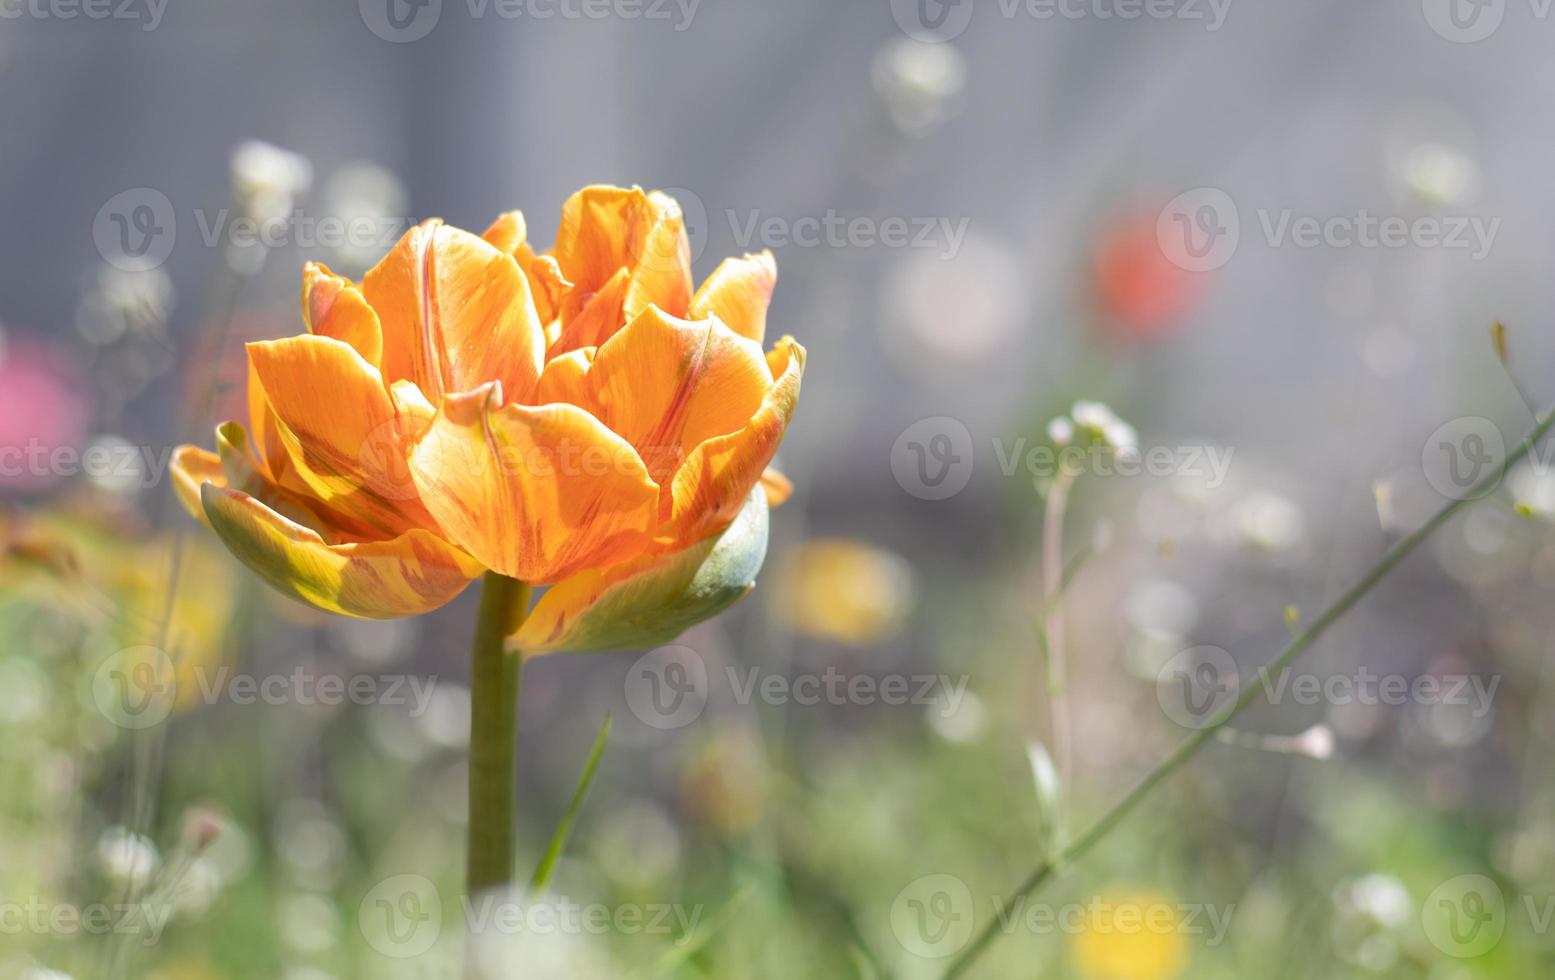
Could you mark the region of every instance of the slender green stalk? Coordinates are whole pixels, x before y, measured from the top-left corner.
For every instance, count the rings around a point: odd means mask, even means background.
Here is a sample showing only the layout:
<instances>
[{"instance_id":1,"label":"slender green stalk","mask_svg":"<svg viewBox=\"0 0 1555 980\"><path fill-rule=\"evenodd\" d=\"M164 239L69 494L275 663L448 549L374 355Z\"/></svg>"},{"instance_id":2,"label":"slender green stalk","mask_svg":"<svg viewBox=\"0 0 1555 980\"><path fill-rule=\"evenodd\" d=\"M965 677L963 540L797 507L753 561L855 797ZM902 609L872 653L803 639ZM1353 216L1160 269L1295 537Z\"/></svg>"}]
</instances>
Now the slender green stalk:
<instances>
[{"instance_id":1,"label":"slender green stalk","mask_svg":"<svg viewBox=\"0 0 1555 980\"><path fill-rule=\"evenodd\" d=\"M520 626L529 608L530 586L492 571L485 574L472 653L467 864L467 894L512 884L515 876L515 855L518 701L522 661L504 650L504 639Z\"/></svg>"},{"instance_id":2,"label":"slender green stalk","mask_svg":"<svg viewBox=\"0 0 1555 980\"><path fill-rule=\"evenodd\" d=\"M568 840L603 754L612 726L612 715L607 713L586 763L570 804L556 828L547 852L531 878L530 891L536 895L545 889Z\"/></svg>"},{"instance_id":3,"label":"slender green stalk","mask_svg":"<svg viewBox=\"0 0 1555 980\"><path fill-rule=\"evenodd\" d=\"M1491 492L1517 463L1524 459L1555 423L1555 410L1537 424L1503 463L1462 498L1450 502L1415 531L1398 541L1371 570L1286 646L1210 725L1184 741L1087 829L1033 870L1014 892L1018 899L1027 898L1056 874L1062 867L1090 851L1159 785L1193 757L1267 689L1267 681L1297 660L1328 628L1352 609L1379 581L1468 503ZM981 929L943 975L943 980L951 980L964 974L999 934L996 918Z\"/></svg>"},{"instance_id":4,"label":"slender green stalk","mask_svg":"<svg viewBox=\"0 0 1555 980\"><path fill-rule=\"evenodd\" d=\"M1061 467L1048 491L1044 509L1042 553L1044 643L1047 662L1047 685L1053 752L1061 786L1067 788L1071 767L1072 731L1069 707L1065 634L1066 628L1062 596L1063 583L1063 529L1069 492L1074 482L1074 475L1065 467ZM1057 814L1061 828L1064 824L1064 804L1059 801Z\"/></svg>"}]
</instances>

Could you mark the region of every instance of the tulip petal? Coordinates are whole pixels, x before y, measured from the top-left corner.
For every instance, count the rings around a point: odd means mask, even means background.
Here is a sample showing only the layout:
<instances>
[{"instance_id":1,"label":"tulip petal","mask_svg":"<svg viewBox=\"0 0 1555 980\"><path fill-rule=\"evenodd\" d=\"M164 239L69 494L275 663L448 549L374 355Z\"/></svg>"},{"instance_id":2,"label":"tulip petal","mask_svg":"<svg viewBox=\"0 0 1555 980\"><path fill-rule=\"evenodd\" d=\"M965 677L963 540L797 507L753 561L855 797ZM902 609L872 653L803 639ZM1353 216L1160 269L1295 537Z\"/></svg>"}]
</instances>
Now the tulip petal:
<instances>
[{"instance_id":1,"label":"tulip petal","mask_svg":"<svg viewBox=\"0 0 1555 980\"><path fill-rule=\"evenodd\" d=\"M290 521L247 494L207 483L200 494L209 523L234 555L278 591L328 612L363 618L385 619L421 614L447 603L483 570L479 564L443 540L418 528L386 541L328 544L317 532Z\"/></svg>"},{"instance_id":2,"label":"tulip petal","mask_svg":"<svg viewBox=\"0 0 1555 980\"><path fill-rule=\"evenodd\" d=\"M698 290L690 305L689 318L695 320L715 316L737 333L760 344L765 334L767 311L776 283L777 271L775 260L769 250L758 254L724 260Z\"/></svg>"},{"instance_id":3,"label":"tulip petal","mask_svg":"<svg viewBox=\"0 0 1555 980\"><path fill-rule=\"evenodd\" d=\"M356 349L367 363L377 366L381 363L383 343L382 331L378 316L357 287L347 279L336 275L320 263L308 262L303 269L302 306L304 318L312 333L344 341Z\"/></svg>"},{"instance_id":4,"label":"tulip petal","mask_svg":"<svg viewBox=\"0 0 1555 980\"><path fill-rule=\"evenodd\" d=\"M247 398L250 428L255 436L255 451L270 478L276 481L290 484L299 482L291 471L288 453L281 439L276 419L250 357L247 370L248 378Z\"/></svg>"},{"instance_id":5,"label":"tulip petal","mask_svg":"<svg viewBox=\"0 0 1555 980\"><path fill-rule=\"evenodd\" d=\"M569 403L583 406L591 403L587 375L597 350L592 347L585 347L551 359L546 365L533 399L536 404Z\"/></svg>"},{"instance_id":6,"label":"tulip petal","mask_svg":"<svg viewBox=\"0 0 1555 980\"><path fill-rule=\"evenodd\" d=\"M777 508L787 501L791 497L794 488L792 482L781 472L769 466L763 473L760 479L760 483L764 490L771 508Z\"/></svg>"},{"instance_id":7,"label":"tulip petal","mask_svg":"<svg viewBox=\"0 0 1555 980\"><path fill-rule=\"evenodd\" d=\"M210 482L225 486L225 476L220 459L216 454L192 445L180 445L174 451L169 463L169 472L176 497L190 515L210 527L200 497L202 484Z\"/></svg>"},{"instance_id":8,"label":"tulip petal","mask_svg":"<svg viewBox=\"0 0 1555 980\"><path fill-rule=\"evenodd\" d=\"M364 276L363 293L380 318L383 334L382 376L389 382L411 379L434 403L449 391L468 391L490 381L501 381L509 397L524 398L539 377L544 351L544 336L526 277L512 257L481 238L430 220L407 233L388 256Z\"/></svg>"},{"instance_id":9,"label":"tulip petal","mask_svg":"<svg viewBox=\"0 0 1555 980\"><path fill-rule=\"evenodd\" d=\"M251 451L247 433L238 423L228 421L216 426L217 454L224 479L220 485L230 487L251 495L259 496L268 480Z\"/></svg>"},{"instance_id":10,"label":"tulip petal","mask_svg":"<svg viewBox=\"0 0 1555 980\"><path fill-rule=\"evenodd\" d=\"M623 267L631 272L632 283L625 300L627 316L633 316L651 304L678 315L686 312L692 293L690 247L679 205L663 193L595 185L577 192L565 203L553 253L562 273L575 287L563 306L563 321L576 314Z\"/></svg>"},{"instance_id":11,"label":"tulip petal","mask_svg":"<svg viewBox=\"0 0 1555 980\"><path fill-rule=\"evenodd\" d=\"M596 347L618 331L624 321L625 302L631 282L628 270L622 268L563 326L551 352L552 357L586 347Z\"/></svg>"},{"instance_id":12,"label":"tulip petal","mask_svg":"<svg viewBox=\"0 0 1555 980\"><path fill-rule=\"evenodd\" d=\"M378 372L347 344L330 338L306 335L247 345L251 361L275 417L277 434L299 479L329 507L389 534L430 523L418 500L414 483L404 468L403 457L413 419L400 416Z\"/></svg>"},{"instance_id":13,"label":"tulip petal","mask_svg":"<svg viewBox=\"0 0 1555 980\"><path fill-rule=\"evenodd\" d=\"M526 223L521 212L511 211L501 215L481 236L499 250L511 256L528 278L531 292L541 324L549 324L558 314L563 293L572 285L563 276L555 259L548 255L538 255L526 240Z\"/></svg>"},{"instance_id":14,"label":"tulip petal","mask_svg":"<svg viewBox=\"0 0 1555 980\"><path fill-rule=\"evenodd\" d=\"M451 539L494 571L535 584L553 582L583 568L614 563L648 546L658 488L633 448L581 407L564 404L537 406L504 405L494 384L471 393L446 397L434 422L410 454L410 470L432 515Z\"/></svg>"},{"instance_id":15,"label":"tulip petal","mask_svg":"<svg viewBox=\"0 0 1555 980\"><path fill-rule=\"evenodd\" d=\"M773 383L773 375L757 344L734 333L715 318L696 322L676 319L651 306L598 349L588 375L591 401L585 406L639 450L656 482L670 476L692 448L709 439L738 431L748 423Z\"/></svg>"},{"instance_id":16,"label":"tulip petal","mask_svg":"<svg viewBox=\"0 0 1555 980\"><path fill-rule=\"evenodd\" d=\"M773 352L773 364L781 364L781 372L759 408L739 430L697 444L666 487L660 513L668 519L666 533L673 541L695 541L734 517L752 486L760 481L783 436L797 404L806 354L803 347L786 337Z\"/></svg>"},{"instance_id":17,"label":"tulip petal","mask_svg":"<svg viewBox=\"0 0 1555 980\"><path fill-rule=\"evenodd\" d=\"M735 520L722 532L675 553L638 558L612 568L589 570L558 583L544 594L518 632L508 641L509 650L523 657L563 651L593 651L652 646L670 642L684 630L719 613L752 590L765 557L768 534L768 507L762 489L754 488Z\"/></svg>"}]
</instances>

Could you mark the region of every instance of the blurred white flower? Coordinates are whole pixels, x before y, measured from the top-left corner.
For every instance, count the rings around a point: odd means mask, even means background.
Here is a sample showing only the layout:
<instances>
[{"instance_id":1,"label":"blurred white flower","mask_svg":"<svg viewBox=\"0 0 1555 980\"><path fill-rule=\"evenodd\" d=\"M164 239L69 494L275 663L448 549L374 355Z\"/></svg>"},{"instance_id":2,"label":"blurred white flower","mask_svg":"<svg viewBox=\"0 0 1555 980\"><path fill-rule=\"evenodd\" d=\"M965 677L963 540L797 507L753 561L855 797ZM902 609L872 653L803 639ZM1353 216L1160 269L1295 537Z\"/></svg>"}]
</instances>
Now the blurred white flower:
<instances>
[{"instance_id":1,"label":"blurred white flower","mask_svg":"<svg viewBox=\"0 0 1555 980\"><path fill-rule=\"evenodd\" d=\"M1390 927L1402 925L1409 921L1414 913L1413 903L1407 888L1399 879L1390 875L1372 874L1344 883L1336 890L1335 901L1341 911L1360 914L1381 926Z\"/></svg>"},{"instance_id":2,"label":"blurred white flower","mask_svg":"<svg viewBox=\"0 0 1555 980\"><path fill-rule=\"evenodd\" d=\"M444 681L432 685L425 712L416 720L417 728L429 741L444 748L455 749L462 748L468 743L469 725L471 706L469 689L462 685Z\"/></svg>"},{"instance_id":3,"label":"blurred white flower","mask_svg":"<svg viewBox=\"0 0 1555 980\"><path fill-rule=\"evenodd\" d=\"M960 98L966 82L966 63L964 58L951 44L928 44L900 37L882 46L874 56L871 71L873 85L899 129L907 135L917 137L925 136L953 117L960 107Z\"/></svg>"},{"instance_id":4,"label":"blurred white flower","mask_svg":"<svg viewBox=\"0 0 1555 980\"><path fill-rule=\"evenodd\" d=\"M137 891L147 885L155 876L162 862L156 846L149 838L132 832L123 826L113 826L104 831L97 843L97 857L104 874L113 882L128 886L131 891Z\"/></svg>"},{"instance_id":5,"label":"blurred white flower","mask_svg":"<svg viewBox=\"0 0 1555 980\"><path fill-rule=\"evenodd\" d=\"M280 898L277 918L283 941L294 950L305 953L318 953L335 948L340 940L337 934L338 913L333 903L324 895L313 893L298 893Z\"/></svg>"},{"instance_id":6,"label":"blurred white flower","mask_svg":"<svg viewBox=\"0 0 1555 980\"><path fill-rule=\"evenodd\" d=\"M1070 413L1073 437L1091 445L1098 445L1124 455L1132 455L1138 452L1138 438L1136 430L1121 418L1106 404L1090 400L1081 400L1074 403ZM1060 426L1060 432L1064 432L1064 427Z\"/></svg>"},{"instance_id":7,"label":"blurred white flower","mask_svg":"<svg viewBox=\"0 0 1555 980\"><path fill-rule=\"evenodd\" d=\"M904 334L911 343L904 346L893 336L887 345L893 354L916 357L917 362L902 365L926 377L943 378L947 360L959 363L976 361L1000 347L1019 324L1029 304L1030 277L1019 260L1002 241L968 231L957 247L948 241L936 248L908 249L886 277L881 297L883 328Z\"/></svg>"},{"instance_id":8,"label":"blurred white flower","mask_svg":"<svg viewBox=\"0 0 1555 980\"><path fill-rule=\"evenodd\" d=\"M83 295L76 313L76 330L89 343L100 346L113 344L126 335L160 335L174 306L175 294L171 279L163 269L125 270L104 262Z\"/></svg>"},{"instance_id":9,"label":"blurred white flower","mask_svg":"<svg viewBox=\"0 0 1555 980\"><path fill-rule=\"evenodd\" d=\"M1123 604L1124 612L1131 625L1140 630L1183 636L1188 636L1199 620L1199 603L1192 593L1177 583L1162 578L1143 578L1132 586Z\"/></svg>"},{"instance_id":10,"label":"blurred white flower","mask_svg":"<svg viewBox=\"0 0 1555 980\"><path fill-rule=\"evenodd\" d=\"M1075 429L1073 421L1067 417L1057 417L1049 421L1046 432L1049 440L1053 443L1055 447L1062 448L1069 446L1073 442L1075 435Z\"/></svg>"},{"instance_id":11,"label":"blurred white flower","mask_svg":"<svg viewBox=\"0 0 1555 980\"><path fill-rule=\"evenodd\" d=\"M1336 740L1334 730L1325 724L1317 724L1293 738L1290 743L1290 748L1293 753L1317 760L1326 760L1331 758L1336 748Z\"/></svg>"},{"instance_id":12,"label":"blurred white flower","mask_svg":"<svg viewBox=\"0 0 1555 980\"><path fill-rule=\"evenodd\" d=\"M277 811L273 834L277 849L291 877L305 886L322 889L332 887L336 881L347 857L348 843L345 832L321 803L303 798L293 798L282 803Z\"/></svg>"},{"instance_id":13,"label":"blurred white flower","mask_svg":"<svg viewBox=\"0 0 1555 980\"><path fill-rule=\"evenodd\" d=\"M0 725L22 725L37 722L48 714L53 698L49 677L43 668L30 658L23 656L13 656L0 661Z\"/></svg>"},{"instance_id":14,"label":"blurred white flower","mask_svg":"<svg viewBox=\"0 0 1555 980\"><path fill-rule=\"evenodd\" d=\"M339 241L330 243L333 247L332 260L348 273L363 272L380 259L409 222L407 217L408 195L400 179L387 169L366 161L355 161L343 165L331 174L322 187L320 205L324 215L341 220L349 232Z\"/></svg>"},{"instance_id":15,"label":"blurred white flower","mask_svg":"<svg viewBox=\"0 0 1555 980\"><path fill-rule=\"evenodd\" d=\"M1292 550L1300 544L1304 537L1304 521L1300 509L1289 499L1269 491L1257 491L1246 495L1236 502L1231 513L1232 528L1240 543L1254 550L1277 553Z\"/></svg>"},{"instance_id":16,"label":"blurred white flower","mask_svg":"<svg viewBox=\"0 0 1555 980\"><path fill-rule=\"evenodd\" d=\"M110 493L129 494L143 486L145 481L144 458L139 450L126 439L117 435L105 434L94 437L83 452L82 460L98 459L107 461L107 465L93 465L86 468L86 475L93 485Z\"/></svg>"},{"instance_id":17,"label":"blurred white flower","mask_svg":"<svg viewBox=\"0 0 1555 980\"><path fill-rule=\"evenodd\" d=\"M180 916L188 918L199 918L211 907L220 891L222 882L219 871L208 858L198 857L189 862L172 886L169 898Z\"/></svg>"},{"instance_id":18,"label":"blurred white flower","mask_svg":"<svg viewBox=\"0 0 1555 980\"><path fill-rule=\"evenodd\" d=\"M290 212L298 199L312 185L313 165L304 156L258 140L249 140L240 144L233 152L231 159L231 172L235 197L245 214L261 221L282 217Z\"/></svg>"},{"instance_id":19,"label":"blurred white flower","mask_svg":"<svg viewBox=\"0 0 1555 980\"><path fill-rule=\"evenodd\" d=\"M1545 517L1555 517L1555 472L1548 467L1535 466L1525 460L1516 466L1509 476L1507 481L1515 502L1533 512Z\"/></svg>"},{"instance_id":20,"label":"blurred white flower","mask_svg":"<svg viewBox=\"0 0 1555 980\"><path fill-rule=\"evenodd\" d=\"M949 742L963 744L979 741L987 734L990 725L988 711L979 697L969 690L964 690L954 711L947 711L948 704L937 700L929 705L928 717L931 728L939 736Z\"/></svg>"},{"instance_id":21,"label":"blurred white flower","mask_svg":"<svg viewBox=\"0 0 1555 980\"><path fill-rule=\"evenodd\" d=\"M1457 148L1433 142L1426 142L1410 148L1403 154L1399 164L1400 176L1405 186L1427 204L1434 207L1448 207L1459 206L1472 200L1477 192L1479 181L1478 167L1470 156Z\"/></svg>"}]
</instances>

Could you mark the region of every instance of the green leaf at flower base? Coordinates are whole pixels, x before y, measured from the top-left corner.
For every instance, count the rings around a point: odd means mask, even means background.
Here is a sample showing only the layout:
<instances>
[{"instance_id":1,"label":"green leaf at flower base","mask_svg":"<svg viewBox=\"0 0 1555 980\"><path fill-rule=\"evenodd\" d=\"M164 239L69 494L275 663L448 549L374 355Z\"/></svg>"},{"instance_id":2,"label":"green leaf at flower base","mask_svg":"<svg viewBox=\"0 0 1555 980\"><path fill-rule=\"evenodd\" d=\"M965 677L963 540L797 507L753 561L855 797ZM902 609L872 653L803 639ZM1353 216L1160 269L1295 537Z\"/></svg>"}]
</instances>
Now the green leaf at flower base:
<instances>
[{"instance_id":1,"label":"green leaf at flower base","mask_svg":"<svg viewBox=\"0 0 1555 980\"><path fill-rule=\"evenodd\" d=\"M768 533L768 507L764 491L758 484L734 521L721 533L681 551L582 574L556 584L540 599L519 631L509 639L508 649L524 657L567 651L601 651L654 646L671 641L688 628L723 611L754 588L755 580L765 558Z\"/></svg>"}]
</instances>

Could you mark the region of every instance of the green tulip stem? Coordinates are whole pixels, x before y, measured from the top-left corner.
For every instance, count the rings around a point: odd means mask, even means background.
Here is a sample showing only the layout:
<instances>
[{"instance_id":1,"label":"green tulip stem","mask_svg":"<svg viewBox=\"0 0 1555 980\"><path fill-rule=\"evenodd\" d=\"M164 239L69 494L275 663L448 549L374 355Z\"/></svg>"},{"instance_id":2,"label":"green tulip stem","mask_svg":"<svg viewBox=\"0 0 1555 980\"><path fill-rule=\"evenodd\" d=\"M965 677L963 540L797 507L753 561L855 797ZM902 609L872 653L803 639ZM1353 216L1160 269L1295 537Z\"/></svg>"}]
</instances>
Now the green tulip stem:
<instances>
[{"instance_id":1,"label":"green tulip stem","mask_svg":"<svg viewBox=\"0 0 1555 980\"><path fill-rule=\"evenodd\" d=\"M472 654L467 847L467 894L473 896L482 891L510 886L515 880L516 789L518 742L518 706L522 660L504 649L504 640L521 626L528 612L531 589L526 583L489 571L484 577Z\"/></svg>"}]
</instances>

